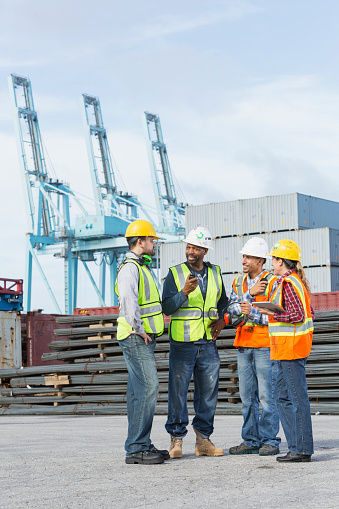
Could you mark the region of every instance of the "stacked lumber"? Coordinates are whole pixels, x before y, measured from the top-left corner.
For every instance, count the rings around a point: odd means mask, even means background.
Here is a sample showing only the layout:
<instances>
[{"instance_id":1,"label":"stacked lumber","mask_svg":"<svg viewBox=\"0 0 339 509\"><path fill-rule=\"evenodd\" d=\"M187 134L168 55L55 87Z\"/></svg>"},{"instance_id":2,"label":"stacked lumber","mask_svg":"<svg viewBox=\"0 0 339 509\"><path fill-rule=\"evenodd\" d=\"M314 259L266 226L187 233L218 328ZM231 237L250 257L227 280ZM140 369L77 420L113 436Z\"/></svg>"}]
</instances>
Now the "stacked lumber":
<instances>
[{"instance_id":1,"label":"stacked lumber","mask_svg":"<svg viewBox=\"0 0 339 509\"><path fill-rule=\"evenodd\" d=\"M71 413L78 414L126 414L126 392L128 375L121 349L116 339L117 321L118 315L94 315L90 316L58 316L57 321L61 324L67 324L67 328L54 330L55 340L49 344L49 352L43 353L42 361L63 361L67 363L14 369L0 370L1 387L0 402L0 412L4 414L20 414L24 413L39 414ZM339 312L321 312L316 315L313 347L306 366L307 380L312 413L339 413ZM217 342L221 363L217 413L222 414L232 413L237 414L241 413L237 366L237 353L233 345L235 329L226 329L221 332ZM156 410L157 414L167 414L169 340L166 328L164 335L157 340L155 355L159 379L159 398ZM188 395L188 409L193 412L193 383L191 382Z\"/></svg>"}]
</instances>

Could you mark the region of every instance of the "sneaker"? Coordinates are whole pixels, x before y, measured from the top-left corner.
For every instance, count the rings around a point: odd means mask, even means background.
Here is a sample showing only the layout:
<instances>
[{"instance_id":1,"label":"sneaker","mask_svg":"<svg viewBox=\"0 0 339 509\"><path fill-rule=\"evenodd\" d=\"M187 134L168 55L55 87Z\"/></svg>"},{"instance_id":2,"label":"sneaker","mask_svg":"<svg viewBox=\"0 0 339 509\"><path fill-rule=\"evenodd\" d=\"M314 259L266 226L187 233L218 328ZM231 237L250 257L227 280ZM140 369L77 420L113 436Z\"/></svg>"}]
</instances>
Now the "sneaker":
<instances>
[{"instance_id":1,"label":"sneaker","mask_svg":"<svg viewBox=\"0 0 339 509\"><path fill-rule=\"evenodd\" d=\"M269 444L264 444L259 450L259 455L266 456L279 454L279 447L274 446Z\"/></svg>"},{"instance_id":2,"label":"sneaker","mask_svg":"<svg viewBox=\"0 0 339 509\"><path fill-rule=\"evenodd\" d=\"M196 438L195 453L196 456L223 456L224 452L222 448L216 448L209 438L203 438L197 430L193 427L194 430L196 434Z\"/></svg>"},{"instance_id":3,"label":"sneaker","mask_svg":"<svg viewBox=\"0 0 339 509\"><path fill-rule=\"evenodd\" d=\"M170 458L174 459L175 458L181 458L182 456L182 447L183 439L171 436L171 444L169 454Z\"/></svg>"},{"instance_id":4,"label":"sneaker","mask_svg":"<svg viewBox=\"0 0 339 509\"><path fill-rule=\"evenodd\" d=\"M143 451L127 456L126 455L125 462L127 464L159 464L164 463L164 459L162 455L158 452L148 451Z\"/></svg>"},{"instance_id":5,"label":"sneaker","mask_svg":"<svg viewBox=\"0 0 339 509\"><path fill-rule=\"evenodd\" d=\"M231 447L229 450L229 454L233 455L248 454L258 454L259 452L259 448L250 447L244 443L243 443L238 446Z\"/></svg>"}]
</instances>

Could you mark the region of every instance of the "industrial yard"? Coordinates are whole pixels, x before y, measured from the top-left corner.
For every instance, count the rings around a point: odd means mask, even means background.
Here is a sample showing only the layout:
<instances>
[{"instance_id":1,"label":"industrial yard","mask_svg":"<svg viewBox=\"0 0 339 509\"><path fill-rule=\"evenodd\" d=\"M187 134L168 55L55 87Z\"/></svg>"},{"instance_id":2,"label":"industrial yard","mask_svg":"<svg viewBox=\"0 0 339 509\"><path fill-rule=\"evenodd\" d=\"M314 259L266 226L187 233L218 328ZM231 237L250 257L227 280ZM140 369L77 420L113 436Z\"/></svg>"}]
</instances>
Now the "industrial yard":
<instances>
[{"instance_id":1,"label":"industrial yard","mask_svg":"<svg viewBox=\"0 0 339 509\"><path fill-rule=\"evenodd\" d=\"M127 509L143 507L154 507L174 509L193 507L200 508L213 507L235 509L246 507L253 509L278 509L285 507L296 509L337 509L339 502L339 429L337 417L320 415L312 417L315 439L315 452L312 463L285 465L278 464L275 457L260 457L256 455L237 457L226 455L218 458L194 457L194 430L190 430L184 441L183 458L151 466L125 465L123 445L126 433L127 419L122 416L79 417L75 416L2 416L0 421L1 473L2 486L1 505L7 509L44 509L48 507L75 509L79 508L90 509L94 507ZM213 441L226 450L239 441L242 416L216 416ZM169 439L164 427L165 416L156 416L153 425L152 438L157 447L168 447ZM286 444L282 435L281 451L286 452Z\"/></svg>"},{"instance_id":2,"label":"industrial yard","mask_svg":"<svg viewBox=\"0 0 339 509\"><path fill-rule=\"evenodd\" d=\"M2 190L0 228L2 236L0 272L0 476L2 509L339 509L339 89L336 65L339 3L288 0L111 1L1 2L0 165ZM241 313L232 314L223 289L243 297L247 290L254 303L282 304L266 273L252 288L247 284L264 274L251 272L242 255L259 260L263 271L273 272L271 257L301 264L306 274L298 293L298 279L292 278L292 301L303 313L303 319L256 321L239 305ZM281 407L269 431L245 436L246 393L251 393L252 422L265 415L264 382L270 381L271 355L282 337L282 343L296 343L296 333L309 347L306 354L287 356L282 345L280 360L305 360L303 375L293 379L294 388L303 388L303 400L295 398L295 420L286 417L292 405L279 388L273 395ZM174 392L173 379L179 380L185 369L179 369L174 377L173 338L203 351L208 342L221 364L218 377L209 374L200 385L195 369L185 393L190 423L186 437L182 429L169 431L171 404L180 393L180 386ZM184 269L187 283L199 277L202 301L193 300L193 287L182 286L184 272L173 274L173 284L187 299L187 305L166 310L166 297L161 297L170 268L186 261L184 241L197 226L207 231L208 244L192 244L200 249L209 249L197 264ZM131 336L155 344L151 387L151 371L135 376L135 389L131 390L133 373L122 342ZM140 425L151 407L150 400L142 411L130 410L144 384L143 397L158 388L151 438L130 447L132 423ZM155 250L137 252L138 278L122 285L119 270L135 241L146 238ZM255 378L247 383L242 371L240 349L266 349L267 364L259 389L259 365L251 360ZM213 417L199 428L191 425L197 401L208 402L205 389L213 381ZM285 238L297 244L297 258L275 256L274 247ZM149 221L153 230L125 235L133 222ZM242 251L256 237L270 248L260 253ZM133 290L125 310L120 285ZM225 329L207 329L225 318ZM142 324L130 325L126 309ZM201 334L188 318L200 320ZM302 439L303 447L296 448L292 442Z\"/></svg>"}]
</instances>

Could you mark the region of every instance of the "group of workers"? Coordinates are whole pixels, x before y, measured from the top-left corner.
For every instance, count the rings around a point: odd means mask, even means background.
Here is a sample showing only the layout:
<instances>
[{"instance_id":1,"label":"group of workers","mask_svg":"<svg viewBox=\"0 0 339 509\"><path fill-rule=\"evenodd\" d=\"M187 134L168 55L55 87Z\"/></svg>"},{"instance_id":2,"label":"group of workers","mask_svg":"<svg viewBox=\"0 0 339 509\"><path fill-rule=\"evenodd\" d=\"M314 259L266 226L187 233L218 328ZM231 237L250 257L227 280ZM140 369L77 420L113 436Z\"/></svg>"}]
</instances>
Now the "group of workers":
<instances>
[{"instance_id":1,"label":"group of workers","mask_svg":"<svg viewBox=\"0 0 339 509\"><path fill-rule=\"evenodd\" d=\"M228 299L222 279L220 267L204 260L209 249L213 249L211 233L204 227L194 228L184 240L186 244L186 261L170 268L164 282L162 299L150 268L158 237L152 224L144 220L137 220L128 225L125 236L130 250L119 269L115 289L119 299L120 311L118 321L117 337L123 353L129 374L127 389L127 408L128 430L125 446L127 464L160 464L166 460L182 457L183 442L189 422L187 403L188 388L193 374L194 390L194 416L192 424L196 437L195 456L223 456L223 448L217 448L210 439L213 432L218 393L220 362L216 341L225 324L236 326L235 346L237 350L239 388L243 414L242 443L229 449L231 455L254 454L266 456L279 454L279 419L282 425L288 446L287 454L277 457L278 462L309 462L313 453L313 439L310 407L306 383L305 366L312 342L314 312L311 306L310 287L302 268L300 247L293 241L286 239L278 241L270 251L264 238L254 237L248 240L241 251L244 274L235 279ZM154 353L157 338L164 333L164 315L170 316L169 333L170 340L168 394L168 415L165 427L170 436L170 451L157 449L150 438L159 385ZM268 256L272 257L273 274L263 268Z\"/></svg>"}]
</instances>

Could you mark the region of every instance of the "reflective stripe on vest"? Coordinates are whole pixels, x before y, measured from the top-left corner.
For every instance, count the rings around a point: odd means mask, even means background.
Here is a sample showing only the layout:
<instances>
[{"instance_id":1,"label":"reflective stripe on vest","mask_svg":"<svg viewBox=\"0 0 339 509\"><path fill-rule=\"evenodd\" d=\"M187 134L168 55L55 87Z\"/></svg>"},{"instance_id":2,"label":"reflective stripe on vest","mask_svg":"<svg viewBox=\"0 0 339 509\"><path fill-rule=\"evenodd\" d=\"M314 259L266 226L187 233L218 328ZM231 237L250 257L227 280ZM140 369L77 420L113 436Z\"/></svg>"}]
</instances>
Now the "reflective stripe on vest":
<instances>
[{"instance_id":1,"label":"reflective stripe on vest","mask_svg":"<svg viewBox=\"0 0 339 509\"><path fill-rule=\"evenodd\" d=\"M146 267L142 266L135 260L131 258L127 258L119 268L118 274L115 286L115 292L119 297L118 288L118 278L121 268L127 263L133 263L138 267L139 273L138 302L140 309L140 315L143 322L144 331L148 334L155 334L160 337L164 330L164 321L160 299L159 291L150 271ZM121 340L124 339L130 335L132 327L127 322L124 316L120 313L118 320L117 340Z\"/></svg>"},{"instance_id":2,"label":"reflective stripe on vest","mask_svg":"<svg viewBox=\"0 0 339 509\"><path fill-rule=\"evenodd\" d=\"M254 322L247 322L243 327L237 327L235 339L233 346L237 347L260 348L267 348L270 346L270 342L268 330L268 325L258 324ZM255 296L254 302L268 301L273 284L278 278L267 271L264 271L261 275L259 279L260 280L266 277L268 282L265 291L261 294ZM234 279L233 288L242 301L244 294L248 291L247 280L247 274Z\"/></svg>"},{"instance_id":3,"label":"reflective stripe on vest","mask_svg":"<svg viewBox=\"0 0 339 509\"><path fill-rule=\"evenodd\" d=\"M277 322L273 320L273 317L269 317L269 332L271 347L271 358L275 360L289 360L308 357L311 349L313 332L314 328L310 305L310 298L305 287L296 273L295 272L283 279L282 282L272 294L270 300L274 303L282 307L283 293L283 287L284 283L288 282L292 284L300 300L303 307L305 318L304 322L295 324L283 322Z\"/></svg>"},{"instance_id":4,"label":"reflective stripe on vest","mask_svg":"<svg viewBox=\"0 0 339 509\"><path fill-rule=\"evenodd\" d=\"M189 342L201 339L206 334L207 339L212 339L211 331L208 327L218 316L217 306L222 292L222 281L219 267L213 265L207 268L207 287L206 296L204 301L199 285L194 291L190 293L187 299L178 310L171 315L170 329L170 333L173 340ZM178 291L181 291L185 284L190 271L186 264L184 263L170 268Z\"/></svg>"}]
</instances>

